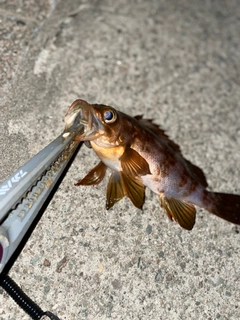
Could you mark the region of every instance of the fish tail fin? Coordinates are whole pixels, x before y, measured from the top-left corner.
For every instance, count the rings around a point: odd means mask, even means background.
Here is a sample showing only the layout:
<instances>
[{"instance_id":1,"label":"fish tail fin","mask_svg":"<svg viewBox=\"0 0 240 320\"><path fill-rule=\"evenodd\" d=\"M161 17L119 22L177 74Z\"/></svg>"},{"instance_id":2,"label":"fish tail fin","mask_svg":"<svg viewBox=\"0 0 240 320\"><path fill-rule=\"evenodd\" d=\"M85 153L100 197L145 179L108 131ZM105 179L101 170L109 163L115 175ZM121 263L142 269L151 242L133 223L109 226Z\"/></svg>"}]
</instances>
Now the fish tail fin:
<instances>
[{"instance_id":1,"label":"fish tail fin","mask_svg":"<svg viewBox=\"0 0 240 320\"><path fill-rule=\"evenodd\" d=\"M240 195L222 193L212 192L207 192L206 190L205 197L205 203L208 203L205 207L208 211L221 218L235 224L239 224L240 226Z\"/></svg>"}]
</instances>

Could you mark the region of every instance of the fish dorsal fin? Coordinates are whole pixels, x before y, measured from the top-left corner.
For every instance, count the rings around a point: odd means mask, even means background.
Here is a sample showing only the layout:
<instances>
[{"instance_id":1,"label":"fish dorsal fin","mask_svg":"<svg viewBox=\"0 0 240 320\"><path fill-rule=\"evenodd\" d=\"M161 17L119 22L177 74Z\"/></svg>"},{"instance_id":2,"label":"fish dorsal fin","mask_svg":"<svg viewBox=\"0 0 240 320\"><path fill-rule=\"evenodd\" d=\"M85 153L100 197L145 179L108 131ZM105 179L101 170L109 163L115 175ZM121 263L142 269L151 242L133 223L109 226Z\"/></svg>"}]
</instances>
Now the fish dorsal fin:
<instances>
[{"instance_id":1,"label":"fish dorsal fin","mask_svg":"<svg viewBox=\"0 0 240 320\"><path fill-rule=\"evenodd\" d=\"M107 192L106 207L107 210L111 208L114 204L123 198L125 194L124 195L124 190L122 184L121 178L119 172L115 171L114 171L110 177L107 188Z\"/></svg>"},{"instance_id":2,"label":"fish dorsal fin","mask_svg":"<svg viewBox=\"0 0 240 320\"><path fill-rule=\"evenodd\" d=\"M136 151L129 147L127 147L124 152L122 156L120 158L122 169L124 174L128 176L135 177L139 175L145 175L150 173L149 166L146 160Z\"/></svg>"},{"instance_id":3,"label":"fish dorsal fin","mask_svg":"<svg viewBox=\"0 0 240 320\"><path fill-rule=\"evenodd\" d=\"M100 183L103 179L105 175L107 167L101 160L84 178L78 181L75 185L75 186L84 185L96 185Z\"/></svg>"},{"instance_id":4,"label":"fish dorsal fin","mask_svg":"<svg viewBox=\"0 0 240 320\"><path fill-rule=\"evenodd\" d=\"M189 170L191 174L195 181L199 182L205 189L208 185L206 178L203 171L198 167L194 165L189 161L185 159L186 162Z\"/></svg>"},{"instance_id":5,"label":"fish dorsal fin","mask_svg":"<svg viewBox=\"0 0 240 320\"><path fill-rule=\"evenodd\" d=\"M165 209L170 220L174 220L178 222L181 227L185 229L190 230L192 229L195 223L196 211L195 207L191 204L174 198L168 198L162 195L160 195L160 200L161 206Z\"/></svg>"},{"instance_id":6,"label":"fish dorsal fin","mask_svg":"<svg viewBox=\"0 0 240 320\"><path fill-rule=\"evenodd\" d=\"M165 138L169 145L176 151L181 153L180 147L174 142L170 139L163 129L162 129L156 124L154 124L152 119L144 119L142 115L137 115L139 116L135 116L135 120L136 119L142 124L157 135Z\"/></svg>"},{"instance_id":7,"label":"fish dorsal fin","mask_svg":"<svg viewBox=\"0 0 240 320\"><path fill-rule=\"evenodd\" d=\"M162 129L156 124L154 124L152 119L147 119L143 118L143 115L138 115L134 117L136 118L134 119L136 119L143 124L149 129L155 133L159 135L163 135L166 136L166 135L163 129Z\"/></svg>"},{"instance_id":8,"label":"fish dorsal fin","mask_svg":"<svg viewBox=\"0 0 240 320\"><path fill-rule=\"evenodd\" d=\"M132 178L128 176L127 177L124 173L120 172L122 184L124 190L124 194L128 197L137 208L142 209L145 199L145 188L140 178L136 177L137 178Z\"/></svg>"}]
</instances>

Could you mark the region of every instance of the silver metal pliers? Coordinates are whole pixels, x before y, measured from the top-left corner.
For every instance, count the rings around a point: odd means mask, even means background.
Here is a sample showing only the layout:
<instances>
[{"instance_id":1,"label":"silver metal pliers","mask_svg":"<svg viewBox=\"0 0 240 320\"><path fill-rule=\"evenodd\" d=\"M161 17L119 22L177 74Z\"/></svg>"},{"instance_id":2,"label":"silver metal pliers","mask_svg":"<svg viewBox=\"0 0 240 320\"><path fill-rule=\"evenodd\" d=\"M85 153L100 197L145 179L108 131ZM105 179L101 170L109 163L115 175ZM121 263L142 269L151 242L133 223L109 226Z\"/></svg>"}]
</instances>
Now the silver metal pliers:
<instances>
[{"instance_id":1,"label":"silver metal pliers","mask_svg":"<svg viewBox=\"0 0 240 320\"><path fill-rule=\"evenodd\" d=\"M64 171L72 159L79 146L79 142L73 141L75 132L63 132L63 133L13 174L0 185L0 275L8 272L10 262L25 236L31 227L39 213L45 204L54 187L59 181ZM50 319L58 319L53 317Z\"/></svg>"}]
</instances>

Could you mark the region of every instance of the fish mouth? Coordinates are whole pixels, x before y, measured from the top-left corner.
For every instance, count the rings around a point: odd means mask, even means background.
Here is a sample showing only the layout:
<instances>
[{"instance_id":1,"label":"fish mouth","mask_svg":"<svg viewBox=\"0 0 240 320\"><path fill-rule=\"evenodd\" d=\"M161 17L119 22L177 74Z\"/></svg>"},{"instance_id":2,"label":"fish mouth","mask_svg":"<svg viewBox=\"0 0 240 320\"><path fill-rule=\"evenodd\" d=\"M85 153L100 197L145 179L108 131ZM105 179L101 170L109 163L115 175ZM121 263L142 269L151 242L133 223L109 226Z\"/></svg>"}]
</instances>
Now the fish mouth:
<instances>
[{"instance_id":1,"label":"fish mouth","mask_svg":"<svg viewBox=\"0 0 240 320\"><path fill-rule=\"evenodd\" d=\"M81 141L90 140L94 140L98 131L99 133L100 122L96 117L94 113L93 107L85 101L79 99L74 101L67 112L64 118L65 123L65 127L64 132L67 133L75 133L75 140Z\"/></svg>"}]
</instances>

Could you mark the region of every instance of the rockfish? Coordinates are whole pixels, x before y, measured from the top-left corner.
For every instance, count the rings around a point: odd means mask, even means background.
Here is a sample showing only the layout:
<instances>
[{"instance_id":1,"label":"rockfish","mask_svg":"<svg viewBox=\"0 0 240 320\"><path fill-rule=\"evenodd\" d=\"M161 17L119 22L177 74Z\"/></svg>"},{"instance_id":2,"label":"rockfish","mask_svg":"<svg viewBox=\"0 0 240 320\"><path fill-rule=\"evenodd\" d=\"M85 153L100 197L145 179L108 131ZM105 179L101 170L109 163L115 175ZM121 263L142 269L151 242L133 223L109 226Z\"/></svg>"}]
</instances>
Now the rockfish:
<instances>
[{"instance_id":1,"label":"rockfish","mask_svg":"<svg viewBox=\"0 0 240 320\"><path fill-rule=\"evenodd\" d=\"M160 204L166 211L169 218L178 222L180 226L188 230L192 229L195 222L196 212L195 205L204 208L210 212L226 220L236 224L240 224L240 195L211 192L206 189L208 185L203 171L182 156L179 146L169 139L162 129L151 121L140 116L132 117L109 106L96 104L89 104L85 101L80 99L73 102L65 116L65 132L76 131L75 140L84 142L93 149L101 161L82 179L74 185L97 185L103 180L107 167L112 170L107 189L106 209L108 209L125 196L129 198L136 207L141 209L145 199L145 187L149 188L159 196Z\"/></svg>"}]
</instances>

